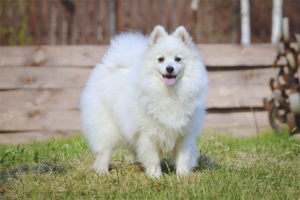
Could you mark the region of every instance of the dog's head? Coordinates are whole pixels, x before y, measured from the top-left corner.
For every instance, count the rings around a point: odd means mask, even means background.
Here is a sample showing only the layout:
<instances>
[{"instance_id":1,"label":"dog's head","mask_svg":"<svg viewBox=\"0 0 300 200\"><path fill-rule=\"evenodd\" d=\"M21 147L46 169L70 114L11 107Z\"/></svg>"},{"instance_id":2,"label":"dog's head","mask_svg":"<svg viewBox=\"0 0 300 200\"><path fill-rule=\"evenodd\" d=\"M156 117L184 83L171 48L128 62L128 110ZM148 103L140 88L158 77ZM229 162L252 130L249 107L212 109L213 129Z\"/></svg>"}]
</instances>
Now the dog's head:
<instances>
[{"instance_id":1,"label":"dog's head","mask_svg":"<svg viewBox=\"0 0 300 200\"><path fill-rule=\"evenodd\" d=\"M193 49L193 43L191 38L186 30L183 26L178 27L173 33L169 35L162 26L158 25L154 29L150 35L149 40L149 44L148 59L151 59L152 67L158 71L161 79L166 85L171 86L175 84L183 75L187 62L193 54L190 49Z\"/></svg>"}]
</instances>

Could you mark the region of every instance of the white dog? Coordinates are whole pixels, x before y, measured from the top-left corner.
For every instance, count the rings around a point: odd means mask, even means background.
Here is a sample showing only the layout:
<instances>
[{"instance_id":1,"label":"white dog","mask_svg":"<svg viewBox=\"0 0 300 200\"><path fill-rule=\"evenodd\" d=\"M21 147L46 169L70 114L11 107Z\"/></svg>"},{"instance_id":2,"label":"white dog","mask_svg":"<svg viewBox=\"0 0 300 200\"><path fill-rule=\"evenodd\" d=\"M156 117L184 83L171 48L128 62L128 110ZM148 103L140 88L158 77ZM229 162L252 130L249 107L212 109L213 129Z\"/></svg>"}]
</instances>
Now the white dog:
<instances>
[{"instance_id":1,"label":"white dog","mask_svg":"<svg viewBox=\"0 0 300 200\"><path fill-rule=\"evenodd\" d=\"M198 152L196 144L197 137L201 129L205 113L205 102L208 84L206 70L194 45L191 38L184 27L180 26L169 36L162 26L156 26L149 37L136 33L126 33L115 37L111 40L111 45L103 59L103 64L97 64L92 73L81 96L81 118L84 135L96 157L95 161L92 167L99 173L107 172L111 155L115 147L121 142L125 142L135 154L137 159L143 166L147 174L152 177L159 177L161 173L160 160L163 155L168 154L174 158L177 174L186 174L197 164Z\"/></svg>"}]
</instances>

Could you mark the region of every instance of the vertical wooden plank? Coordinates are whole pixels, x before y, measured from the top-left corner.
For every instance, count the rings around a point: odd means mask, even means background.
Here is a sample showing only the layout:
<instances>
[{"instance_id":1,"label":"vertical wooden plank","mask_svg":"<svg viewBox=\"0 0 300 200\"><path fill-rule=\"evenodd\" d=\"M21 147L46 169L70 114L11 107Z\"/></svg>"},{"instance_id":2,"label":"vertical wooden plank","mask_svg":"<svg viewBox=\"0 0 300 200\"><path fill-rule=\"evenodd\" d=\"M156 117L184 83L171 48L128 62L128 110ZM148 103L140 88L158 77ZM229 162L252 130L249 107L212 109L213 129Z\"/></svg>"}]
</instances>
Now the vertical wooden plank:
<instances>
[{"instance_id":1,"label":"vertical wooden plank","mask_svg":"<svg viewBox=\"0 0 300 200\"><path fill-rule=\"evenodd\" d=\"M38 45L42 45L43 43L42 26L42 20L41 22L42 16L42 2L37 0L36 1L35 5L36 7L36 16L37 20L36 21L36 31L35 29L36 34L37 42L36 44Z\"/></svg>"},{"instance_id":2,"label":"vertical wooden plank","mask_svg":"<svg viewBox=\"0 0 300 200\"><path fill-rule=\"evenodd\" d=\"M86 33L84 13L85 7L85 1L83 0L77 0L75 5L78 9L77 10L77 14L78 30L78 38L77 43L79 44L83 44L85 39Z\"/></svg>"},{"instance_id":3,"label":"vertical wooden plank","mask_svg":"<svg viewBox=\"0 0 300 200\"><path fill-rule=\"evenodd\" d=\"M171 30L174 31L177 26L176 20L177 21L176 5L176 0L171 0L171 14L172 12L171 17Z\"/></svg>"},{"instance_id":4,"label":"vertical wooden plank","mask_svg":"<svg viewBox=\"0 0 300 200\"><path fill-rule=\"evenodd\" d=\"M139 25L140 18L138 10L139 10L139 6L140 0L129 0L129 17L128 15L129 21L129 27L128 27L130 30L139 31L140 28Z\"/></svg>"},{"instance_id":5,"label":"vertical wooden plank","mask_svg":"<svg viewBox=\"0 0 300 200\"><path fill-rule=\"evenodd\" d=\"M97 37L99 41L103 44L103 43L107 42L107 37L109 20L108 22L107 17L106 11L108 7L107 6L107 5L109 2L103 0L99 2L99 23L97 27Z\"/></svg>"},{"instance_id":6,"label":"vertical wooden plank","mask_svg":"<svg viewBox=\"0 0 300 200\"><path fill-rule=\"evenodd\" d=\"M74 18L76 22L73 24L75 24L74 28L73 39L75 42L75 44L80 44L81 36L82 21L80 17L81 17L81 14L82 10L81 12L80 1L82 0L76 0L78 1L74 1L76 10L75 16Z\"/></svg>"},{"instance_id":7,"label":"vertical wooden plank","mask_svg":"<svg viewBox=\"0 0 300 200\"><path fill-rule=\"evenodd\" d=\"M28 19L25 15L26 11L25 5L25 1L23 0L19 0L19 7L18 11L19 13L19 17L24 20L26 20L25 23L28 24ZM23 36L24 37L20 40L23 40L19 42L22 42L19 44L23 45L27 43L26 42L28 39L28 26L27 29Z\"/></svg>"},{"instance_id":8,"label":"vertical wooden plank","mask_svg":"<svg viewBox=\"0 0 300 200\"><path fill-rule=\"evenodd\" d=\"M61 8L62 12L62 16L61 14L62 20L62 36L61 36L62 38L61 43L62 45L66 45L67 43L67 37L68 27L68 23L66 17L68 11L66 9L63 4L61 4L62 10Z\"/></svg>"},{"instance_id":9,"label":"vertical wooden plank","mask_svg":"<svg viewBox=\"0 0 300 200\"><path fill-rule=\"evenodd\" d=\"M123 27L124 27L122 31L124 32L125 30L125 32L130 30L131 26L131 23L129 23L133 20L130 17L130 1L132 0L123 0L124 2L124 8L123 8L125 12L124 20L124 24Z\"/></svg>"},{"instance_id":10,"label":"vertical wooden plank","mask_svg":"<svg viewBox=\"0 0 300 200\"><path fill-rule=\"evenodd\" d=\"M6 45L8 44L7 33L1 32L0 33L0 45ZM7 17L7 13L6 4L2 3L2 5L1 5L3 9L2 12L1 17L4 19L8 19ZM1 27L5 27L8 25L6 25L8 20L0 20L0 25Z\"/></svg>"},{"instance_id":11,"label":"vertical wooden plank","mask_svg":"<svg viewBox=\"0 0 300 200\"><path fill-rule=\"evenodd\" d=\"M171 30L171 15L173 14L171 10L171 0L165 0L165 28L169 33Z\"/></svg>"},{"instance_id":12,"label":"vertical wooden plank","mask_svg":"<svg viewBox=\"0 0 300 200\"><path fill-rule=\"evenodd\" d=\"M110 33L110 37L116 34L116 19L115 8L116 4L115 6L116 3L115 0L110 0L109 3L109 19L110 25L109 23Z\"/></svg>"},{"instance_id":13,"label":"vertical wooden plank","mask_svg":"<svg viewBox=\"0 0 300 200\"><path fill-rule=\"evenodd\" d=\"M72 26L70 36L71 40L70 43L73 44L78 44L79 40L79 27L78 23L79 25L78 15L80 7L78 7L77 1L72 1L74 8L74 10L72 20Z\"/></svg>"},{"instance_id":14,"label":"vertical wooden plank","mask_svg":"<svg viewBox=\"0 0 300 200\"><path fill-rule=\"evenodd\" d=\"M37 44L38 42L36 30L37 29L36 26L37 26L36 21L37 17L36 19L36 1L34 0L29 0L29 4L30 20L30 27L33 39L34 44Z\"/></svg>"},{"instance_id":15,"label":"vertical wooden plank","mask_svg":"<svg viewBox=\"0 0 300 200\"><path fill-rule=\"evenodd\" d=\"M20 18L20 13L16 12L18 11L18 6L20 6L16 3L18 2L14 2L10 4L9 9L9 15L11 19L11 23L10 26L12 29L10 35L11 33L11 39L12 45L19 45L19 39L17 34L20 30L21 29Z\"/></svg>"},{"instance_id":16,"label":"vertical wooden plank","mask_svg":"<svg viewBox=\"0 0 300 200\"><path fill-rule=\"evenodd\" d=\"M57 9L55 5L55 3L56 2L52 1L50 3L50 43L51 45L55 45L56 43L56 16L57 10L55 9Z\"/></svg>"},{"instance_id":17,"label":"vertical wooden plank","mask_svg":"<svg viewBox=\"0 0 300 200\"><path fill-rule=\"evenodd\" d=\"M211 42L210 34L211 36L213 33L213 28L214 30L213 23L213 5L211 1L207 0L205 2L206 22L205 20L206 24L205 23L206 30L206 40L207 42Z\"/></svg>"},{"instance_id":18,"label":"vertical wooden plank","mask_svg":"<svg viewBox=\"0 0 300 200\"><path fill-rule=\"evenodd\" d=\"M151 24L152 12L151 1L149 0L142 0L141 3L140 13L141 17L141 29L145 34L149 34L151 30Z\"/></svg>"},{"instance_id":19,"label":"vertical wooden plank","mask_svg":"<svg viewBox=\"0 0 300 200\"><path fill-rule=\"evenodd\" d=\"M196 13L197 11L192 9L191 6L192 0L188 0L187 2L188 18L188 23L187 28L190 34L194 41L196 40L196 25L197 17Z\"/></svg>"},{"instance_id":20,"label":"vertical wooden plank","mask_svg":"<svg viewBox=\"0 0 300 200\"><path fill-rule=\"evenodd\" d=\"M41 29L41 35L42 39L41 43L45 45L45 44L49 44L49 9L48 11L49 5L49 1L41 1L41 22L42 20Z\"/></svg>"},{"instance_id":21,"label":"vertical wooden plank","mask_svg":"<svg viewBox=\"0 0 300 200\"><path fill-rule=\"evenodd\" d=\"M271 14L272 8L272 2L270 1L250 1L250 20L251 42L255 43L262 42L270 42L271 28L272 12ZM299 13L299 7L298 10L294 13ZM284 13L283 17L284 16L285 16L289 13ZM296 2L299 2L297 1L293 1L295 2L294 6L296 6ZM284 0L283 6L286 2ZM300 24L298 21L298 25Z\"/></svg>"},{"instance_id":22,"label":"vertical wooden plank","mask_svg":"<svg viewBox=\"0 0 300 200\"><path fill-rule=\"evenodd\" d=\"M285 0L283 4L283 10L284 16L289 18L290 29L290 33L300 33L300 25L299 21L300 17L300 11L299 13L300 7L300 1L298 0Z\"/></svg>"},{"instance_id":23,"label":"vertical wooden plank","mask_svg":"<svg viewBox=\"0 0 300 200\"><path fill-rule=\"evenodd\" d=\"M84 33L83 35L83 39L81 43L82 44L86 44L88 41L89 34L91 29L90 24L88 12L88 2L87 0L81 1L82 3L82 8L81 6L82 11L83 25L83 30L80 30Z\"/></svg>"},{"instance_id":24,"label":"vertical wooden plank","mask_svg":"<svg viewBox=\"0 0 300 200\"><path fill-rule=\"evenodd\" d=\"M89 21L90 27L90 31L88 39L88 43L91 44L97 44L97 13L96 9L98 8L98 3L99 1L94 0L90 0L88 5Z\"/></svg>"},{"instance_id":25,"label":"vertical wooden plank","mask_svg":"<svg viewBox=\"0 0 300 200\"><path fill-rule=\"evenodd\" d=\"M201 39L201 33L203 28L201 22L201 11L202 13L201 9L202 9L200 2L202 1L199 1L198 5L197 14L196 12L197 17L196 24L196 37L194 42L199 43Z\"/></svg>"},{"instance_id":26,"label":"vertical wooden plank","mask_svg":"<svg viewBox=\"0 0 300 200\"><path fill-rule=\"evenodd\" d=\"M93 3L92 0L87 0L85 1L86 5L85 10L85 14L84 14L86 22L85 25L86 30L87 30L85 38L85 42L83 43L87 44L91 44L93 40L92 35L92 19L93 15L94 15L92 6L89 6Z\"/></svg>"},{"instance_id":27,"label":"vertical wooden plank","mask_svg":"<svg viewBox=\"0 0 300 200\"><path fill-rule=\"evenodd\" d=\"M205 40L204 41L205 35L204 36L205 32L205 22L204 24L205 20L205 3L202 1L200 1L199 4L199 12L198 23L200 27L200 30L199 35L200 35L198 39L198 43L203 43Z\"/></svg>"},{"instance_id":28,"label":"vertical wooden plank","mask_svg":"<svg viewBox=\"0 0 300 200\"><path fill-rule=\"evenodd\" d=\"M102 43L106 44L109 43L110 39L111 32L110 31L110 18L109 14L110 10L110 1L108 0L102 0L99 5L100 7L100 26L97 31L99 36L100 33L102 36Z\"/></svg>"},{"instance_id":29,"label":"vertical wooden plank","mask_svg":"<svg viewBox=\"0 0 300 200\"><path fill-rule=\"evenodd\" d=\"M184 7L185 1L180 0L176 0L176 14L177 12L176 24L177 26L184 25L185 27L185 22L184 17L185 19L184 11Z\"/></svg>"},{"instance_id":30,"label":"vertical wooden plank","mask_svg":"<svg viewBox=\"0 0 300 200\"><path fill-rule=\"evenodd\" d=\"M94 43L101 44L103 43L103 28L101 24L101 9L100 4L101 4L100 2L102 1L97 1L95 7L95 17L94 24L95 34L95 38L96 42Z\"/></svg>"},{"instance_id":31,"label":"vertical wooden plank","mask_svg":"<svg viewBox=\"0 0 300 200\"><path fill-rule=\"evenodd\" d=\"M144 24L149 22L144 21L145 15L150 15L148 14L149 10L149 6L146 10L142 10L142 5L143 1L141 1L137 0L136 10L137 16L137 30L140 32L145 33ZM149 0L146 0L146 2L149 2Z\"/></svg>"},{"instance_id":32,"label":"vertical wooden plank","mask_svg":"<svg viewBox=\"0 0 300 200\"><path fill-rule=\"evenodd\" d=\"M227 1L222 1L217 4L214 9L214 14L217 10L221 10L218 15L215 15L214 25L215 29L215 31L218 35L216 37L217 40L213 42L224 43L228 43L233 42L232 38L234 30L234 2L231 0L225 0ZM238 22L237 24L236 30L236 34L237 36L238 26ZM236 9L238 9L238 3L236 0ZM239 14L240 13L236 13L236 18L238 18ZM220 9L220 8L224 8L225 9ZM224 21L223 22L223 23L220 22Z\"/></svg>"},{"instance_id":33,"label":"vertical wooden plank","mask_svg":"<svg viewBox=\"0 0 300 200\"><path fill-rule=\"evenodd\" d=\"M186 28L189 32L190 30L190 23L189 19L190 13L190 5L191 1L187 0L186 0L184 4L184 16L183 20Z\"/></svg>"},{"instance_id":34,"label":"vertical wooden plank","mask_svg":"<svg viewBox=\"0 0 300 200\"><path fill-rule=\"evenodd\" d=\"M124 1L122 0L116 0L115 2L115 6L116 20L115 18L116 22L116 32L120 32L123 28L124 21L123 8Z\"/></svg>"},{"instance_id":35,"label":"vertical wooden plank","mask_svg":"<svg viewBox=\"0 0 300 200\"><path fill-rule=\"evenodd\" d=\"M152 0L152 22L151 29L152 29L157 25L164 25L161 22L161 17L160 6L160 2L162 1L158 0Z\"/></svg>"},{"instance_id":36,"label":"vertical wooden plank","mask_svg":"<svg viewBox=\"0 0 300 200\"><path fill-rule=\"evenodd\" d=\"M194 41L197 42L198 38L197 35L198 31L197 20L197 14L198 8L196 9L192 9L191 7L191 24L192 22L191 31L191 35Z\"/></svg>"},{"instance_id":37,"label":"vertical wooden plank","mask_svg":"<svg viewBox=\"0 0 300 200\"><path fill-rule=\"evenodd\" d=\"M201 6L200 2L202 1L199 0L197 6L195 11L194 9L195 27L195 32L194 41L195 43L199 43L201 36L201 32L202 28L201 23Z\"/></svg>"},{"instance_id":38,"label":"vertical wooden plank","mask_svg":"<svg viewBox=\"0 0 300 200\"><path fill-rule=\"evenodd\" d=\"M61 6L62 6L63 14L62 30L62 34L63 38L62 40L64 44L71 44L72 36L73 25L75 12L76 12L76 8L74 2L70 0L60 0Z\"/></svg>"},{"instance_id":39,"label":"vertical wooden plank","mask_svg":"<svg viewBox=\"0 0 300 200\"><path fill-rule=\"evenodd\" d=\"M167 24L167 17L166 6L167 2L165 1L159 1L158 3L159 9L158 7L159 13L158 12L159 16L159 20L158 24L160 24L166 28Z\"/></svg>"},{"instance_id":40,"label":"vertical wooden plank","mask_svg":"<svg viewBox=\"0 0 300 200\"><path fill-rule=\"evenodd\" d=\"M131 1L129 0L116 0L116 5L115 9L116 15L116 31L118 32L122 32L127 31L131 29L132 22L130 22L134 19L130 18L131 14L131 10L130 5L131 7Z\"/></svg>"},{"instance_id":41,"label":"vertical wooden plank","mask_svg":"<svg viewBox=\"0 0 300 200\"><path fill-rule=\"evenodd\" d=\"M235 44L237 44L239 40L238 39L238 21L239 9L238 0L232 0L233 7L232 18L232 40L231 42Z\"/></svg>"},{"instance_id":42,"label":"vertical wooden plank","mask_svg":"<svg viewBox=\"0 0 300 200\"><path fill-rule=\"evenodd\" d=\"M207 24L208 20L207 21L208 17L209 19L207 6L207 2L206 0L202 2L202 8L203 6L202 13L202 24L204 28L205 26L205 29L203 29L202 36L203 41L207 41L208 39L208 29L209 25Z\"/></svg>"},{"instance_id":43,"label":"vertical wooden plank","mask_svg":"<svg viewBox=\"0 0 300 200\"><path fill-rule=\"evenodd\" d=\"M55 1L56 13L56 31L55 29L56 37L56 44L61 44L62 42L62 7L59 0L53 0Z\"/></svg>"}]
</instances>

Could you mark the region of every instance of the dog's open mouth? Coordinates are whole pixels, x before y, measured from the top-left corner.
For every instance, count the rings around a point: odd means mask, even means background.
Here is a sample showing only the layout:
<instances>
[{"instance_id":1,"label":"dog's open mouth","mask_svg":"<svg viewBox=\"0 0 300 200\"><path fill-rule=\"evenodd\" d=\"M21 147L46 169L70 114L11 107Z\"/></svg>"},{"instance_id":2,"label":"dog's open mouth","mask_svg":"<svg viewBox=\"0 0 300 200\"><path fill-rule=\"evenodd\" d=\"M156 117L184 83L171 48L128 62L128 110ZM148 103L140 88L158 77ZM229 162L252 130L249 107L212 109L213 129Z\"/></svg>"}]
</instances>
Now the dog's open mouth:
<instances>
[{"instance_id":1,"label":"dog's open mouth","mask_svg":"<svg viewBox=\"0 0 300 200\"><path fill-rule=\"evenodd\" d=\"M163 79L166 85L173 85L175 83L176 79L177 76L175 75L162 75L163 77Z\"/></svg>"}]
</instances>

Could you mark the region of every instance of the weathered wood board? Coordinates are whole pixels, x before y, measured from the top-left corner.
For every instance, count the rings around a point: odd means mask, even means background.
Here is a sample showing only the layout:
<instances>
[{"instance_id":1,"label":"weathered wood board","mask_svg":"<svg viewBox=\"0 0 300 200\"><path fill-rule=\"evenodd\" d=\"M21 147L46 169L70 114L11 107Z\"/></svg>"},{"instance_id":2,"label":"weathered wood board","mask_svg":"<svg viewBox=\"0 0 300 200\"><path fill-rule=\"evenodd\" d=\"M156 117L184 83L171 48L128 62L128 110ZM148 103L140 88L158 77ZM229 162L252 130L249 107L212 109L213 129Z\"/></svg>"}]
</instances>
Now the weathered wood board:
<instances>
[{"instance_id":1,"label":"weathered wood board","mask_svg":"<svg viewBox=\"0 0 300 200\"><path fill-rule=\"evenodd\" d=\"M71 67L85 66L89 67L94 66L96 62L101 62L103 56L107 50L108 46L99 46L85 45L83 46L42 46L34 47L36 46L22 47L0 47L0 53L1 57L0 66L29 66L33 65L58 66L73 66ZM273 46L269 44L257 44L246 46L227 44L200 44L196 46L200 53L206 66L211 67L229 67L252 66L272 66L276 53Z\"/></svg>"},{"instance_id":2,"label":"weathered wood board","mask_svg":"<svg viewBox=\"0 0 300 200\"><path fill-rule=\"evenodd\" d=\"M91 71L91 68L81 68L51 67L16 67L10 66L12 67L0 67L0 89L25 89L29 88L38 89L47 89L70 88L74 88L83 87Z\"/></svg>"},{"instance_id":3,"label":"weathered wood board","mask_svg":"<svg viewBox=\"0 0 300 200\"><path fill-rule=\"evenodd\" d=\"M63 137L73 135L80 132L79 107L79 98L85 83L94 65L100 61L108 46L47 46L31 47L0 47L0 143L20 143L35 140L42 141L55 136ZM269 126L267 114L263 109L262 97L272 97L269 85L269 80L275 72L272 66L275 53L271 45L261 44L247 46L229 45L206 45L196 45L208 69L209 83L209 92L207 102L208 113L204 127L205 131L231 134L236 135L257 135L257 130L262 131ZM251 112L252 107L260 111Z\"/></svg>"},{"instance_id":4,"label":"weathered wood board","mask_svg":"<svg viewBox=\"0 0 300 200\"><path fill-rule=\"evenodd\" d=\"M55 68L42 66L44 67L0 67L0 89L10 91L2 91L0 94L0 101L6 102L0 104L0 111L1 107L8 108L5 103L14 102L15 105L19 104L22 105L27 101L17 103L18 99L26 99L29 97L34 99L39 99L41 95L47 95L56 101L59 108L62 104L66 104L65 101L69 101L68 95L71 95L72 98L76 97L78 99L83 87L91 72L91 68L73 68L57 67ZM271 92L268 85L269 79L274 75L274 69L270 68L265 68L261 69L249 70L217 71L208 72L209 80L209 93L207 101L207 108L224 108L253 107L262 107L262 98L266 96L270 96ZM76 103L72 108L76 108L78 104L77 100ZM65 93L61 91L65 89Z\"/></svg>"},{"instance_id":5,"label":"weathered wood board","mask_svg":"<svg viewBox=\"0 0 300 200\"><path fill-rule=\"evenodd\" d=\"M2 131L0 135L0 143L12 143L16 144L25 142L29 142L34 140L39 141L44 141L53 137L67 137L80 133L79 110L36 110L31 112L12 111L6 115L0 114L0 128ZM264 110L263 112L244 112L222 113L207 113L204 125L204 132L229 134L236 136L254 136L258 134L256 128L259 132L266 130L268 126L267 114Z\"/></svg>"},{"instance_id":6,"label":"weathered wood board","mask_svg":"<svg viewBox=\"0 0 300 200\"><path fill-rule=\"evenodd\" d=\"M80 130L79 116L79 109L37 109L21 109L23 110L12 109L8 111L0 113L0 130L3 132L21 131L54 130L71 131L75 131ZM213 112L215 113L208 113L206 122L205 126L210 128L213 127L246 127L244 126L251 127L255 125L253 121L254 117L252 112L239 112L219 113ZM264 111L262 112L255 112L258 121L262 123L258 125L266 126L267 118Z\"/></svg>"},{"instance_id":7,"label":"weathered wood board","mask_svg":"<svg viewBox=\"0 0 300 200\"><path fill-rule=\"evenodd\" d=\"M46 141L51 139L55 137L68 137L73 136L77 134L80 134L79 131L74 132L72 131L69 132L65 131L48 131L41 130L37 131L30 131L14 132L10 132L6 133L4 132L0 134L0 144L18 144L27 143L35 141Z\"/></svg>"}]
</instances>

